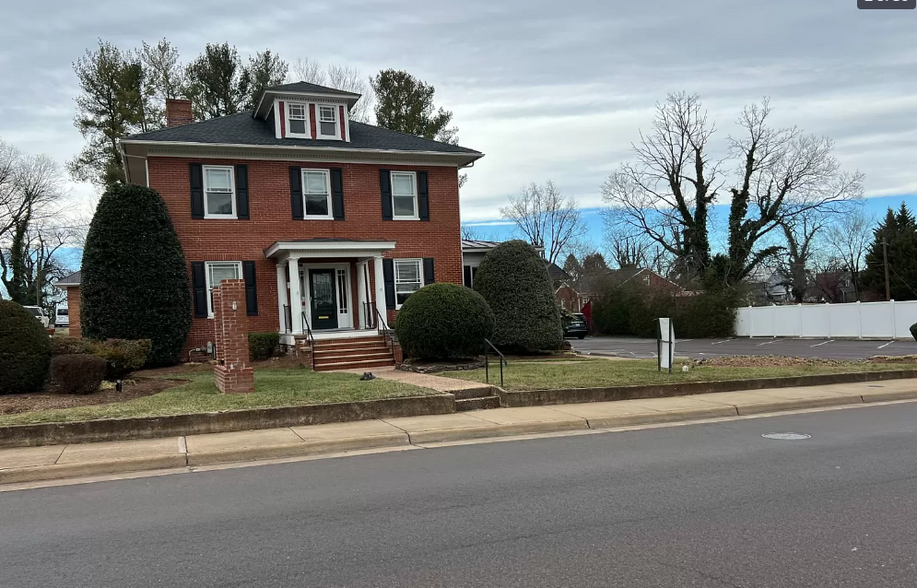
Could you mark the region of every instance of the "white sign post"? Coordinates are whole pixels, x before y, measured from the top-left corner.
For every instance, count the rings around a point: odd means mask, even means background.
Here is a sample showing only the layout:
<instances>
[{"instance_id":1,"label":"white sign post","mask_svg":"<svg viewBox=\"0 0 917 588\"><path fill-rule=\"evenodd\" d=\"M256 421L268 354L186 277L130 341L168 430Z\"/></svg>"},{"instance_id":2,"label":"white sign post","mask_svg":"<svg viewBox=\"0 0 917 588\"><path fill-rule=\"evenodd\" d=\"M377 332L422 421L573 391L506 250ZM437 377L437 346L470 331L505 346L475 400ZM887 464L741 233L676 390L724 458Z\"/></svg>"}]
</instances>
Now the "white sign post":
<instances>
[{"instance_id":1,"label":"white sign post","mask_svg":"<svg viewBox=\"0 0 917 588\"><path fill-rule=\"evenodd\" d=\"M657 344L658 370L668 369L670 374L673 368L675 351L675 337L673 324L670 318L659 318Z\"/></svg>"}]
</instances>

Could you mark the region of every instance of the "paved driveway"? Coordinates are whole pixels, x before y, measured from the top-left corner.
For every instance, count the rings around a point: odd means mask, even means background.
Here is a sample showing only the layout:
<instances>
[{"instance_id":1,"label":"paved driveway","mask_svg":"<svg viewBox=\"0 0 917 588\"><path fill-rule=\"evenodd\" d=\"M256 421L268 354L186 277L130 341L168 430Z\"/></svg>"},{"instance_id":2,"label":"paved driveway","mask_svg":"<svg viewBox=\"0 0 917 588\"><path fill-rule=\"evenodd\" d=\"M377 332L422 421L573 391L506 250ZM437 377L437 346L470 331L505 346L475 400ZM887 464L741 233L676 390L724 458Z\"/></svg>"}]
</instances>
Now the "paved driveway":
<instances>
[{"instance_id":1,"label":"paved driveway","mask_svg":"<svg viewBox=\"0 0 917 588\"><path fill-rule=\"evenodd\" d=\"M770 339L724 338L720 339L680 339L676 341L676 354L696 358L726 356L757 355L771 355L839 359L862 359L877 355L899 356L917 354L917 341L865 340L845 340L784 338ZM584 353L642 358L656 358L656 340L649 339L598 337L590 337L583 340L570 339L575 350Z\"/></svg>"}]
</instances>

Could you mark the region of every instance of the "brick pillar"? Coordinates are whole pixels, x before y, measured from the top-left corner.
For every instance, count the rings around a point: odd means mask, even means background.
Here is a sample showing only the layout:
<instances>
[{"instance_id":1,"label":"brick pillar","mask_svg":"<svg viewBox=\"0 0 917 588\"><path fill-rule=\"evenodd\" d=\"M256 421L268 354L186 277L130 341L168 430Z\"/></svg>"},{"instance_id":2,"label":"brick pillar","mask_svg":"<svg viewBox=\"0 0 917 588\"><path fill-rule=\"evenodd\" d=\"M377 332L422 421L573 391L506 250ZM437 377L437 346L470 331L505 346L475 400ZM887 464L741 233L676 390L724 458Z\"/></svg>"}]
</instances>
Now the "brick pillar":
<instances>
[{"instance_id":1,"label":"brick pillar","mask_svg":"<svg viewBox=\"0 0 917 588\"><path fill-rule=\"evenodd\" d=\"M403 351L399 343L395 342L393 345L393 357L395 365L401 365L403 362Z\"/></svg>"},{"instance_id":2,"label":"brick pillar","mask_svg":"<svg viewBox=\"0 0 917 588\"><path fill-rule=\"evenodd\" d=\"M250 364L250 357L248 345L248 318L246 313L245 286L243 280L226 280L213 290L213 303L215 336L217 356L217 364L214 368L215 383L221 392L230 393L254 392L253 370Z\"/></svg>"}]
</instances>

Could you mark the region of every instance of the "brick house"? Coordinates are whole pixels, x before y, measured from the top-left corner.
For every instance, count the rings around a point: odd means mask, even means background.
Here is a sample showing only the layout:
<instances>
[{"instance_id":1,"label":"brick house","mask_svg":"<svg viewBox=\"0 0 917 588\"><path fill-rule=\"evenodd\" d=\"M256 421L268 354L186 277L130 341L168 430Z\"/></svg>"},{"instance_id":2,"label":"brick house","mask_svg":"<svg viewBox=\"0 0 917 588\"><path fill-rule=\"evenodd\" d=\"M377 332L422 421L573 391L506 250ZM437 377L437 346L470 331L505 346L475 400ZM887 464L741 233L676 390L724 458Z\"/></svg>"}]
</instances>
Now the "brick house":
<instances>
[{"instance_id":1,"label":"brick house","mask_svg":"<svg viewBox=\"0 0 917 588\"><path fill-rule=\"evenodd\" d=\"M193 321L187 349L202 349L215 339L210 289L226 279L244 279L250 331L280 331L283 344L303 346L307 341L339 341L341 354L332 353L335 343L327 344L328 358L340 360L343 355L360 355L339 340L365 338L374 345L378 329L391 325L401 304L412 292L434 281L463 284L458 172L484 155L477 151L352 121L348 114L361 95L301 82L267 88L254 111L191 123L191 103L172 99L166 105L168 127L121 140L128 182L157 189L167 205L186 257L193 290ZM71 305L78 305L78 277L65 279ZM343 360L327 362L342 367ZM80 314L71 306L71 318Z\"/></svg>"}]
</instances>

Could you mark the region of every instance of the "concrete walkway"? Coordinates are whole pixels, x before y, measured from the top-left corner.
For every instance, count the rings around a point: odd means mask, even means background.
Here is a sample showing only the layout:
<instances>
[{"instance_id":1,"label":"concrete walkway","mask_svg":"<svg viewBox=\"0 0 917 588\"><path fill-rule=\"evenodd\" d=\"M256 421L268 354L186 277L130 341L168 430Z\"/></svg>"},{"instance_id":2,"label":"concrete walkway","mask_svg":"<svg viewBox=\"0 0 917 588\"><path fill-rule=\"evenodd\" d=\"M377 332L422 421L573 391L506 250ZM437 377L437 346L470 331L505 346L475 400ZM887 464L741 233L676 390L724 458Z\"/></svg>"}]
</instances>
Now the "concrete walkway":
<instances>
[{"instance_id":1,"label":"concrete walkway","mask_svg":"<svg viewBox=\"0 0 917 588\"><path fill-rule=\"evenodd\" d=\"M453 392L461 390L473 390L489 388L489 384L446 377L449 372L443 372L444 375L425 374L408 371L398 370L392 367L374 368L368 370L358 369L354 370L340 370L346 373L360 374L369 371L378 378L400 382L430 389L440 392Z\"/></svg>"},{"instance_id":2,"label":"concrete walkway","mask_svg":"<svg viewBox=\"0 0 917 588\"><path fill-rule=\"evenodd\" d=\"M917 398L917 380L894 380L880 382L719 393L656 399L518 408L507 408L441 415L397 418L346 423L176 437L163 439L9 449L0 450L0 485L170 468L189 472L200 466L251 460L284 458L382 448L418 448L431 444L483 438L594 429L599 430L642 425L731 417L819 407L852 405Z\"/></svg>"}]
</instances>

